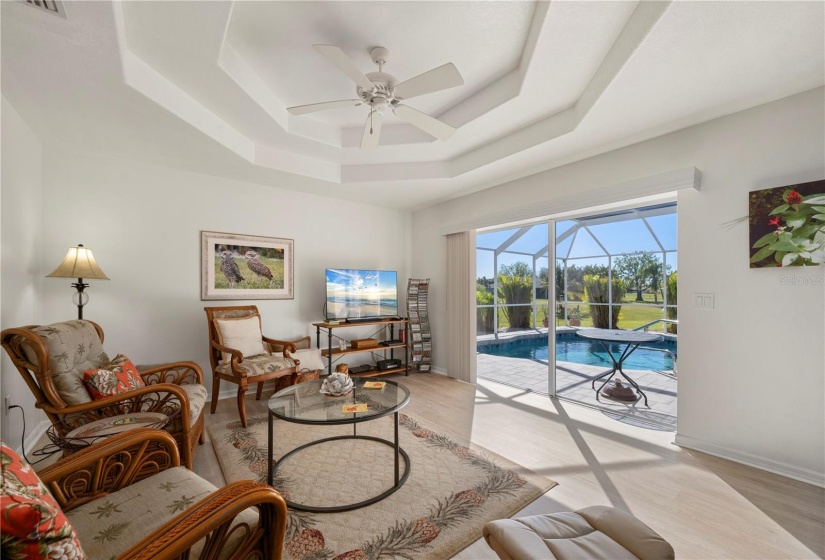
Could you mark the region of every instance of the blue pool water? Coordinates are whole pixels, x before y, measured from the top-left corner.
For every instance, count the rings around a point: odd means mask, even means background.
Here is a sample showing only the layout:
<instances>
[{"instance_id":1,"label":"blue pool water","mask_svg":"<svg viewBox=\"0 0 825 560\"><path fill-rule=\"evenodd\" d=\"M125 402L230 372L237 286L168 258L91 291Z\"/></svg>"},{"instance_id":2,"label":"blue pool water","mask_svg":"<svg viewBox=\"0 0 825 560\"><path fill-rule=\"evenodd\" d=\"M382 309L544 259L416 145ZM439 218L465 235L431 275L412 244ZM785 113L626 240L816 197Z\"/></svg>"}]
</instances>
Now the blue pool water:
<instances>
[{"instance_id":1,"label":"blue pool water","mask_svg":"<svg viewBox=\"0 0 825 560\"><path fill-rule=\"evenodd\" d=\"M556 360L598 366L611 367L612 363L600 342L587 340L567 335L557 335L556 344ZM623 364L624 369L673 370L673 363L670 355L660 351L648 350L648 348L665 349L677 355L677 346L675 341L664 341L666 342L643 344L631 354ZM548 348L546 339L540 338L524 339L497 345L478 346L478 352L499 356L532 359L544 362L548 362ZM618 359L626 345L622 344L607 344L611 352Z\"/></svg>"}]
</instances>

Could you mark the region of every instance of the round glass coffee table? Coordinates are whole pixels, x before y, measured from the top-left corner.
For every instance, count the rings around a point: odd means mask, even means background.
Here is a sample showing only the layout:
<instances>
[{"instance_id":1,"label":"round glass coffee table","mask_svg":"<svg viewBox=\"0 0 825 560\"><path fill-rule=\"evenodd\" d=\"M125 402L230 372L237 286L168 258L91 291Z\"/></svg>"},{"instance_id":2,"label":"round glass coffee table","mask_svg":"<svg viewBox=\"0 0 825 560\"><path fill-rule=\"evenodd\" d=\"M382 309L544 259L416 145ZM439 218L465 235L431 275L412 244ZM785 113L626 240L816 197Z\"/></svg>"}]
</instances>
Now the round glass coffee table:
<instances>
[{"instance_id":1,"label":"round glass coffee table","mask_svg":"<svg viewBox=\"0 0 825 560\"><path fill-rule=\"evenodd\" d=\"M310 506L286 500L288 506L295 510L320 513L351 511L376 503L397 491L406 481L410 472L410 458L399 445L399 411L410 401L410 393L406 387L395 381L383 380L384 386L380 389L364 388L365 383L375 383L372 379L354 378L354 390L345 396L333 397L320 393L322 380L299 383L277 392L268 400L268 484L272 486L274 474L289 458L309 447L331 441L359 439L378 442L392 447L394 451L394 485L377 496L354 504L327 507L321 506ZM274 418L293 423L319 425L333 425L352 424L353 430L352 435L343 435L325 438L305 444L290 451L277 461L273 459L274 437ZM390 416L394 416L394 442L376 437L357 434L357 424ZM363 412L344 412L345 407L357 404L366 405ZM402 456L405 464L403 475L400 463Z\"/></svg>"}]
</instances>

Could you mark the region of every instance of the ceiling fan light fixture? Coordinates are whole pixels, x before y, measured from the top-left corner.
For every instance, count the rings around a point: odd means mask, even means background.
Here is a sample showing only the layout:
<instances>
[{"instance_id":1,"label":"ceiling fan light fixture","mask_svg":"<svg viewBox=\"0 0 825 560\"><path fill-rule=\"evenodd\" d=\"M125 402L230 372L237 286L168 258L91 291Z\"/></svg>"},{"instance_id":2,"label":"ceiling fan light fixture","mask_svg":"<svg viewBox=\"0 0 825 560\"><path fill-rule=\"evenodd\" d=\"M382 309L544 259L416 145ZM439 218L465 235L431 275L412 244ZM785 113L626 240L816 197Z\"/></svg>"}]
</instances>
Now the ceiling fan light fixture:
<instances>
[{"instance_id":1,"label":"ceiling fan light fixture","mask_svg":"<svg viewBox=\"0 0 825 560\"><path fill-rule=\"evenodd\" d=\"M403 100L462 85L464 81L454 64L448 63L400 83L393 76L382 71L389 57L389 50L383 47L374 47L369 51L373 62L378 65L378 72L363 74L352 61L340 48L329 45L312 45L316 50L334 64L356 84L356 93L359 99L325 102L287 108L292 115L301 115L336 108L364 104L369 106L370 110L362 137L361 149L371 149L377 147L381 128L383 110L389 106L396 116L440 140L447 140L455 132L454 128L420 111L399 103Z\"/></svg>"}]
</instances>

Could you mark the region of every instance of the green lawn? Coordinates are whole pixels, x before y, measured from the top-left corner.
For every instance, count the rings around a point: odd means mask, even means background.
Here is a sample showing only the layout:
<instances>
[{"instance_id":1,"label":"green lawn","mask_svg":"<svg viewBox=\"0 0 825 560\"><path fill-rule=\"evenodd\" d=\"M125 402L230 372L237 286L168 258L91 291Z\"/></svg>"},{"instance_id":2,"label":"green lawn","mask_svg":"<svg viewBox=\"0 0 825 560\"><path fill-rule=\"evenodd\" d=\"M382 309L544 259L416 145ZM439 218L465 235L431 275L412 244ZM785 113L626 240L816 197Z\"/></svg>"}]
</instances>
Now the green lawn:
<instances>
[{"instance_id":1,"label":"green lawn","mask_svg":"<svg viewBox=\"0 0 825 560\"><path fill-rule=\"evenodd\" d=\"M663 305L663 299L661 294L658 294L654 303L654 294L642 291L642 296L645 303ZM625 295L622 299L623 302L636 303L636 294L635 290L628 290ZM676 302L674 302L668 302L672 304Z\"/></svg>"},{"instance_id":2,"label":"green lawn","mask_svg":"<svg viewBox=\"0 0 825 560\"><path fill-rule=\"evenodd\" d=\"M627 304L623 304L619 316L618 324L613 327L631 330L660 318L664 318L661 300L658 306L638 304L634 306L635 294L631 294L630 300L624 300ZM569 310L578 309L583 316L580 327L592 327L593 325L588 302L569 302ZM538 326L542 326L543 313L542 308L547 305L547 300L538 299L537 304L537 315L536 319ZM509 321L504 313L500 310L498 316L498 328L501 329L510 327ZM665 327L661 323L653 326L651 330L663 331ZM556 326L563 326L563 319L556 318ZM643 294L649 296L649 303L653 304L652 294ZM548 316L553 318L553 310L549 309ZM536 327L533 323L531 314L531 327Z\"/></svg>"},{"instance_id":3,"label":"green lawn","mask_svg":"<svg viewBox=\"0 0 825 560\"><path fill-rule=\"evenodd\" d=\"M612 327L631 330L658 319L664 318L662 307L637 305L623 305L619 314L618 323ZM569 309L579 309L583 315L589 315L589 305L585 303L579 304L570 304ZM581 323L581 327L593 327L592 318L588 316L582 316ZM652 330L664 330L664 324L657 324L652 327ZM557 319L557 325L561 325L563 320Z\"/></svg>"},{"instance_id":4,"label":"green lawn","mask_svg":"<svg viewBox=\"0 0 825 560\"><path fill-rule=\"evenodd\" d=\"M661 294L658 294L654 302L654 294L643 291L642 293L642 297L645 303L662 305L663 301ZM635 290L628 290L622 299L622 302L632 303L636 303L636 294ZM587 301L584 295L580 293L576 294L571 293L569 296L569 300L573 303L573 297L578 297L583 301ZM538 300L542 302L547 300ZM668 303L674 303L673 301Z\"/></svg>"},{"instance_id":5,"label":"green lawn","mask_svg":"<svg viewBox=\"0 0 825 560\"><path fill-rule=\"evenodd\" d=\"M261 280L248 268L245 257L235 257L234 259L244 279L242 282L235 284L234 289L284 289L284 263L283 259L276 259L260 256L257 258L272 271L273 277L271 282L264 278ZM219 256L215 256L215 289L229 289L230 285L228 280L221 270L221 260Z\"/></svg>"}]
</instances>

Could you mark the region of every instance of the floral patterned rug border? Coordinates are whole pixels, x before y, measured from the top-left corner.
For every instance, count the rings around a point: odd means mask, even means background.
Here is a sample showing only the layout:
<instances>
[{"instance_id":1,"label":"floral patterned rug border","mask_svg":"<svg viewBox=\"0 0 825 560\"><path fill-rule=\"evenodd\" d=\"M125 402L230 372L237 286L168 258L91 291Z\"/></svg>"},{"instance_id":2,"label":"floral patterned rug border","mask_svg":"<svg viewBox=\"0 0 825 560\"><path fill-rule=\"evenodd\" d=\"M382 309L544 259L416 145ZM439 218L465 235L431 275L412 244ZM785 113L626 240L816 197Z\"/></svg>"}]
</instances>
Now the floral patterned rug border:
<instances>
[{"instance_id":1,"label":"floral patterned rug border","mask_svg":"<svg viewBox=\"0 0 825 560\"><path fill-rule=\"evenodd\" d=\"M481 537L481 528L488 520L509 517L553 487L556 483L474 444L466 445L442 428L406 414L401 414L400 428L401 444L410 456L413 467L420 461L427 461L432 453L446 453L459 460L458 467L466 472L451 472L455 486L427 497L426 514L409 519L409 511L393 511L386 505L392 497L364 509L334 514L315 514L290 510L285 541L285 558L292 560L349 560L386 558L439 559L449 558ZM266 445L267 417L263 416L249 418L249 428L244 429L238 421L220 425L206 424L226 482L246 479L266 481ZM354 517L376 508L372 513L386 522L383 531L354 534L347 533L347 545L343 550L332 550L327 547L328 535L336 529L335 524L352 529ZM277 476L274 485L288 497L293 480L286 476ZM303 426L280 423L277 434L289 426L299 431ZM474 477L479 480L468 489L465 481ZM410 478L421 474L421 469L412 468ZM406 485L393 495L403 495Z\"/></svg>"}]
</instances>

